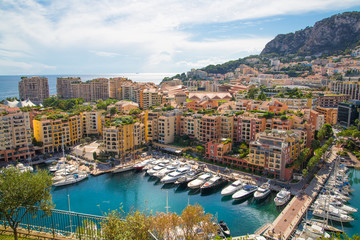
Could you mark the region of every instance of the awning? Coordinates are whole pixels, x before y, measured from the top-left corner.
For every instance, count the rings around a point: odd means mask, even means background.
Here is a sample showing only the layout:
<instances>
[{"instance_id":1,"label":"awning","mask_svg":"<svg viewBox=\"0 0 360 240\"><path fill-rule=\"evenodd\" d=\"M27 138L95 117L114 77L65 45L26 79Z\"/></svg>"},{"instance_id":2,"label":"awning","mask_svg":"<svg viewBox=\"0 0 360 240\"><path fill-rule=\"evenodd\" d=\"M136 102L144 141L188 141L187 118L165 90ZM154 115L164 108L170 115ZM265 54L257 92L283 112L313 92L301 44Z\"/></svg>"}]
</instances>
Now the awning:
<instances>
[{"instance_id":1,"label":"awning","mask_svg":"<svg viewBox=\"0 0 360 240\"><path fill-rule=\"evenodd\" d=\"M179 154L183 151L181 150L180 150L168 147L164 147L166 148L163 148L163 150L171 152L178 154Z\"/></svg>"}]
</instances>

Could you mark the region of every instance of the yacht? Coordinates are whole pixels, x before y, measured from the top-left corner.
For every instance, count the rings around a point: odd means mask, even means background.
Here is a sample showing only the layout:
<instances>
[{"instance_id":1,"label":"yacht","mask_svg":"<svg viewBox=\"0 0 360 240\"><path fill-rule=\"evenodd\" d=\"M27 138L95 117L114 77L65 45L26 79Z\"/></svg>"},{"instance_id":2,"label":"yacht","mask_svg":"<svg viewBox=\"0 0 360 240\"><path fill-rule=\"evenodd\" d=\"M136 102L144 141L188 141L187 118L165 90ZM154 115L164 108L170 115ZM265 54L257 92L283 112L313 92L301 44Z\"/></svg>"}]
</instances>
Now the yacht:
<instances>
[{"instance_id":1,"label":"yacht","mask_svg":"<svg viewBox=\"0 0 360 240\"><path fill-rule=\"evenodd\" d=\"M163 162L159 164L150 169L147 170L147 175L148 173L151 177L152 176L157 172L165 168L166 167L166 163L163 163Z\"/></svg>"},{"instance_id":2,"label":"yacht","mask_svg":"<svg viewBox=\"0 0 360 240\"><path fill-rule=\"evenodd\" d=\"M262 184L257 190L254 194L254 198L258 200L260 199L264 199L265 198L271 193L270 184L269 182L266 182Z\"/></svg>"},{"instance_id":3,"label":"yacht","mask_svg":"<svg viewBox=\"0 0 360 240\"><path fill-rule=\"evenodd\" d=\"M243 199L244 199L251 196L257 189L257 186L251 185L245 185L242 189L236 192L232 195L232 199L238 200Z\"/></svg>"},{"instance_id":4,"label":"yacht","mask_svg":"<svg viewBox=\"0 0 360 240\"><path fill-rule=\"evenodd\" d=\"M230 230L227 225L223 220L219 221L219 224L218 224L222 233L226 236L224 237L230 237Z\"/></svg>"},{"instance_id":5,"label":"yacht","mask_svg":"<svg viewBox=\"0 0 360 240\"><path fill-rule=\"evenodd\" d=\"M168 174L173 172L176 171L178 167L173 165L168 165L168 166L162 169L161 170L154 173L153 176L160 178L160 179L166 175L168 175Z\"/></svg>"},{"instance_id":6,"label":"yacht","mask_svg":"<svg viewBox=\"0 0 360 240\"><path fill-rule=\"evenodd\" d=\"M88 174L86 173L78 173L80 174L75 174L67 176L65 178L55 182L53 184L54 187L63 186L73 184L81 181L87 178L88 176Z\"/></svg>"},{"instance_id":7,"label":"yacht","mask_svg":"<svg viewBox=\"0 0 360 240\"><path fill-rule=\"evenodd\" d=\"M203 173L200 171L189 171L187 174L181 177L175 181L175 184L186 184L200 176Z\"/></svg>"},{"instance_id":8,"label":"yacht","mask_svg":"<svg viewBox=\"0 0 360 240\"><path fill-rule=\"evenodd\" d=\"M147 165L153 161L153 159L149 159L145 160L135 165L134 164L134 169L137 170L141 170Z\"/></svg>"},{"instance_id":9,"label":"yacht","mask_svg":"<svg viewBox=\"0 0 360 240\"><path fill-rule=\"evenodd\" d=\"M243 183L241 179L237 180L228 186L224 188L221 192L221 195L227 196L230 195L234 194L234 193L242 188L244 184Z\"/></svg>"},{"instance_id":10,"label":"yacht","mask_svg":"<svg viewBox=\"0 0 360 240\"><path fill-rule=\"evenodd\" d=\"M18 163L16 166L17 169L21 172L23 172L28 171L33 172L33 167L25 165L21 163Z\"/></svg>"},{"instance_id":11,"label":"yacht","mask_svg":"<svg viewBox=\"0 0 360 240\"><path fill-rule=\"evenodd\" d=\"M320 209L316 209L313 211L313 215L320 218L334 220L332 221L343 222L349 222L354 221L354 218L351 217L345 214L342 214L338 211L333 211L327 210L327 211Z\"/></svg>"},{"instance_id":12,"label":"yacht","mask_svg":"<svg viewBox=\"0 0 360 240\"><path fill-rule=\"evenodd\" d=\"M208 173L204 173L194 180L190 181L187 186L192 189L200 188L207 180L211 178L212 174Z\"/></svg>"},{"instance_id":13,"label":"yacht","mask_svg":"<svg viewBox=\"0 0 360 240\"><path fill-rule=\"evenodd\" d=\"M173 183L186 174L190 171L191 167L189 166L184 166L169 174L165 176L161 179L161 183Z\"/></svg>"},{"instance_id":14,"label":"yacht","mask_svg":"<svg viewBox=\"0 0 360 240\"><path fill-rule=\"evenodd\" d=\"M305 223L303 226L303 232L301 235L301 237L305 237L307 239L311 238L312 239L321 239L325 238L327 239L331 237L328 233L325 232L324 228L320 226L317 224L313 224Z\"/></svg>"},{"instance_id":15,"label":"yacht","mask_svg":"<svg viewBox=\"0 0 360 240\"><path fill-rule=\"evenodd\" d=\"M279 192L278 192L274 200L276 206L282 206L287 203L290 199L291 195L290 191L289 191L284 188Z\"/></svg>"},{"instance_id":16,"label":"yacht","mask_svg":"<svg viewBox=\"0 0 360 240\"><path fill-rule=\"evenodd\" d=\"M119 173L133 170L134 168L134 166L132 165L121 165L117 167L110 172L115 173Z\"/></svg>"},{"instance_id":17,"label":"yacht","mask_svg":"<svg viewBox=\"0 0 360 240\"><path fill-rule=\"evenodd\" d=\"M212 189L217 187L225 183L227 181L220 176L214 176L211 178L200 187L201 191L204 191Z\"/></svg>"}]
</instances>

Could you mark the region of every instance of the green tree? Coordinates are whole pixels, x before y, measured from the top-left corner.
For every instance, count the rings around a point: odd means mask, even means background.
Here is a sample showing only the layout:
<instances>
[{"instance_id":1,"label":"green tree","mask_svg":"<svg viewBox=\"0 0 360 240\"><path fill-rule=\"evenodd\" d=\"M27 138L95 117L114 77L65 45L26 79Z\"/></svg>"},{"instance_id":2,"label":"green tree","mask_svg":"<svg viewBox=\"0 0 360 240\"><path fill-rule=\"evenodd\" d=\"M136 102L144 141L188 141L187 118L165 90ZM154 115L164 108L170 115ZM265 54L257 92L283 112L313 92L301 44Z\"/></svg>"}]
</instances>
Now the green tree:
<instances>
[{"instance_id":1,"label":"green tree","mask_svg":"<svg viewBox=\"0 0 360 240\"><path fill-rule=\"evenodd\" d=\"M52 179L47 170L40 170L36 173L32 173L29 171L21 172L15 168L5 168L0 176L0 212L6 220L14 233L14 239L18 240L18 234L17 229L20 223L26 214L35 214L38 208L39 208L47 213L53 208L52 199L50 192L52 185Z\"/></svg>"},{"instance_id":2,"label":"green tree","mask_svg":"<svg viewBox=\"0 0 360 240\"><path fill-rule=\"evenodd\" d=\"M110 110L110 115L115 115L117 111L116 107L111 107Z\"/></svg>"},{"instance_id":3,"label":"green tree","mask_svg":"<svg viewBox=\"0 0 360 240\"><path fill-rule=\"evenodd\" d=\"M318 140L312 140L311 145L311 149L314 150L318 149L321 145L320 141Z\"/></svg>"}]
</instances>

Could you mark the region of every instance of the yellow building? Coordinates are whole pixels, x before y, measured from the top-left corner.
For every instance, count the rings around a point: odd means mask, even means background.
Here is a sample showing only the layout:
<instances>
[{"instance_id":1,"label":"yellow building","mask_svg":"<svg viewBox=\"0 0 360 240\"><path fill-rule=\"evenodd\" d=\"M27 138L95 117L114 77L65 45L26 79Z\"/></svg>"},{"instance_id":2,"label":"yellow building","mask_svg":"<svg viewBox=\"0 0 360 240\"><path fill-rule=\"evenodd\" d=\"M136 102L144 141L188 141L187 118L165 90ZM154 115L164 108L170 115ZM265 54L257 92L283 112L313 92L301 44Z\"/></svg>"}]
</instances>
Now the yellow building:
<instances>
[{"instance_id":1,"label":"yellow building","mask_svg":"<svg viewBox=\"0 0 360 240\"><path fill-rule=\"evenodd\" d=\"M93 110L95 111L84 112L82 113L83 125L83 131L84 135L101 135L102 133L102 122L101 117L103 112L106 112L103 110L97 110L99 111Z\"/></svg>"},{"instance_id":2,"label":"yellow building","mask_svg":"<svg viewBox=\"0 0 360 240\"><path fill-rule=\"evenodd\" d=\"M105 146L105 151L107 152L114 153L116 158L123 159L129 154L132 154L132 152L135 148L134 141L134 125L133 123L131 124L122 125L124 124L118 124L115 126L104 127L103 136L103 138Z\"/></svg>"},{"instance_id":3,"label":"yellow building","mask_svg":"<svg viewBox=\"0 0 360 240\"><path fill-rule=\"evenodd\" d=\"M41 142L43 144L42 148L42 152L46 153L50 153L56 151L61 151L62 145L67 146L71 146L79 143L81 138L83 135L82 123L82 119L81 115L69 116L65 114L56 114L51 117L48 117L44 115L38 115L33 121L34 133L34 137L37 142Z\"/></svg>"}]
</instances>

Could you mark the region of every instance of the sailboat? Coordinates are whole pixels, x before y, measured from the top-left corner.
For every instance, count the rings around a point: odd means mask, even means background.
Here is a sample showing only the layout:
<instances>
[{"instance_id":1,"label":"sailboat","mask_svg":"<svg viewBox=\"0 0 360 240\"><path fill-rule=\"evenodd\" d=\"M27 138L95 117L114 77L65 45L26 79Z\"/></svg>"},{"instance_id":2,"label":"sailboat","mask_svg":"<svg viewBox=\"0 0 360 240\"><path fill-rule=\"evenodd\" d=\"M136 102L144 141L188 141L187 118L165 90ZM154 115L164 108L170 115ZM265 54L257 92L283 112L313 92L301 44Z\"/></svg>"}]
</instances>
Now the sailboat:
<instances>
[{"instance_id":1,"label":"sailboat","mask_svg":"<svg viewBox=\"0 0 360 240\"><path fill-rule=\"evenodd\" d=\"M87 178L88 177L88 173L84 172L79 172L78 169L78 165L77 167L77 173L71 174L71 173L66 175L65 177L59 180L54 182L53 185L53 186L57 187L59 186L63 186L73 184L81 181ZM64 143L62 143L63 157L65 161Z\"/></svg>"}]
</instances>

